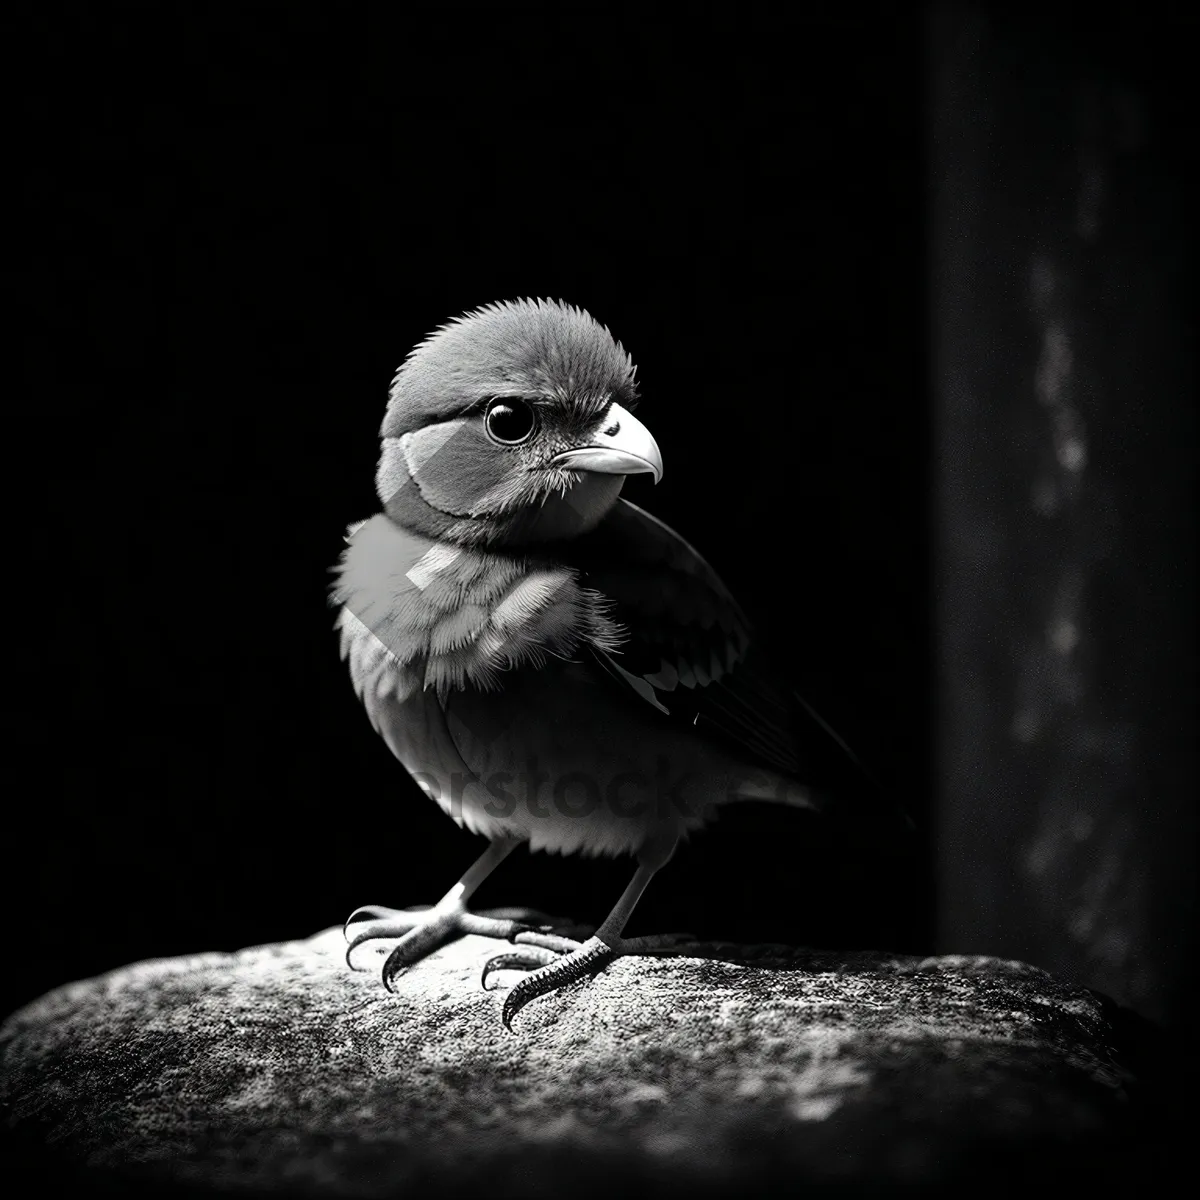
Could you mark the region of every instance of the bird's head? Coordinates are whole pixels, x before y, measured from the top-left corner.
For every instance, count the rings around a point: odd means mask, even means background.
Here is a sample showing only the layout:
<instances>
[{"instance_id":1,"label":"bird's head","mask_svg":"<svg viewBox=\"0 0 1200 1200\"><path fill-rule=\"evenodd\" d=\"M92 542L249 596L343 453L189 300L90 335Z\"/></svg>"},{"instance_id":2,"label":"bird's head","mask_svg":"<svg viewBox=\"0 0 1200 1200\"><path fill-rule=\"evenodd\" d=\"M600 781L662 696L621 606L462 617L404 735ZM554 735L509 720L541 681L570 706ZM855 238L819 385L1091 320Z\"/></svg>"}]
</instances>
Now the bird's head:
<instances>
[{"instance_id":1,"label":"bird's head","mask_svg":"<svg viewBox=\"0 0 1200 1200\"><path fill-rule=\"evenodd\" d=\"M615 504L626 475L646 472L660 479L663 461L654 438L630 410L636 402L635 367L619 343L585 311L556 302L522 300L485 306L440 328L413 350L395 375L381 432L382 451L375 483L387 514L400 525L457 544L516 545L568 538L593 528Z\"/></svg>"}]
</instances>

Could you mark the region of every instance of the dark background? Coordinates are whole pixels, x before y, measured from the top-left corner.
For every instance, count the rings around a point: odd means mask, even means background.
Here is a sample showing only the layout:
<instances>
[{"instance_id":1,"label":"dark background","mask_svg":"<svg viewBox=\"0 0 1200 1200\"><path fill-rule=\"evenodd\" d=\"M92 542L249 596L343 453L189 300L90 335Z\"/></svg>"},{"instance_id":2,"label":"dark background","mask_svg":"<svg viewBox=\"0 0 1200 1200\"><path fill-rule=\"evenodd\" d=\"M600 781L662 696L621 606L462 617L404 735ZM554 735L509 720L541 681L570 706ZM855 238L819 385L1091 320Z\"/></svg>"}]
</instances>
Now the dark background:
<instances>
[{"instance_id":1,"label":"dark background","mask_svg":"<svg viewBox=\"0 0 1200 1200\"><path fill-rule=\"evenodd\" d=\"M927 389L925 370L920 28L910 14L798 21L778 13L703 12L689 20L584 7L391 19L301 6L209 12L199 6L47 7L28 17L22 49L40 64L21 108L37 154L18 184L30 217L25 346L37 439L30 448L35 499L22 549L40 589L16 635L34 655L26 709L39 755L15 796L20 952L11 1001L130 960L303 936L341 920L358 903L432 903L482 847L421 796L369 727L340 662L325 593L346 525L378 510L372 477L388 381L407 350L440 322L492 299L550 295L584 307L613 330L639 363L644 417L664 449L665 483L626 491L693 540L732 585L793 680L919 817L929 811ZM753 939L919 948L929 943L928 869L906 870L887 885L854 862L818 886L803 814L758 807L730 814L683 850L646 896L630 932L681 929ZM528 903L598 923L624 886L633 864L518 856L487 886L480 903Z\"/></svg>"},{"instance_id":2,"label":"dark background","mask_svg":"<svg viewBox=\"0 0 1200 1200\"><path fill-rule=\"evenodd\" d=\"M390 17L302 5L215 11L198 6L31 6L11 41L27 68L18 112L21 158L20 396L11 398L13 471L28 491L14 553L23 590L13 702L22 751L8 802L10 950L5 1009L63 982L138 959L301 937L338 922L358 903L432 903L481 848L420 795L371 730L339 661L325 592L346 524L374 513L376 437L391 374L411 346L444 320L492 299L548 295L580 305L610 327L639 363L644 418L663 448L667 474L656 490L635 479L626 491L695 542L737 592L781 667L915 816L920 834L903 862L831 851L800 813L746 805L681 850L641 903L629 932L679 929L751 941L1025 955L1164 1015L1181 1010L1188 861L1176 850L1194 830L1190 610L1190 394L1177 332L1166 353L1142 332L1148 292L1124 287L1123 264L1191 263L1184 178L1187 29L1150 10L1081 31L1070 22L930 20L916 5L878 5L851 16L739 6L631 13L601 5ZM1167 487L1155 515L1125 523L1109 558L1137 577L1179 560L1158 607L1121 598L1101 605L1095 655L1135 685L1118 716L1164 733L1175 757L1144 791L1073 777L1064 785L1114 837L1098 851L1138 868L1091 907L1094 942L1116 921L1160 970L1157 984L1129 986L1136 964L1073 955L1052 927L1082 885L1068 878L1031 903L1022 876L1056 762L1027 758L1012 770L1007 701L1019 688L1022 623L1040 629L1038 571L1077 544L1023 534L1021 467L1038 455L1033 381L1044 331L1025 309L1029 262L1081 163L1076 79L1141 96L1149 139L1123 169L1147 180L1098 252L1116 274L1106 291L1084 270L1075 312L1093 313L1093 296L1122 298L1075 340L1124 365L1121 389L1088 417L1115 447L1126 443L1126 392L1137 394L1145 438L1109 468L1121 514ZM632 864L516 855L478 896L482 904L526 903L598 923L621 891ZM1184 267L1155 312L1194 312ZM1126 920L1130 889L1156 892L1150 917ZM1129 362L1166 362L1144 396ZM993 544L1001 547L977 576L962 548ZM983 525L955 524L964 485ZM1029 578L1029 605L1003 593L1003 580ZM1129 770L1163 759L1151 738ZM1124 838L1122 819L1158 832ZM1152 247L1130 231L1163 228Z\"/></svg>"}]
</instances>

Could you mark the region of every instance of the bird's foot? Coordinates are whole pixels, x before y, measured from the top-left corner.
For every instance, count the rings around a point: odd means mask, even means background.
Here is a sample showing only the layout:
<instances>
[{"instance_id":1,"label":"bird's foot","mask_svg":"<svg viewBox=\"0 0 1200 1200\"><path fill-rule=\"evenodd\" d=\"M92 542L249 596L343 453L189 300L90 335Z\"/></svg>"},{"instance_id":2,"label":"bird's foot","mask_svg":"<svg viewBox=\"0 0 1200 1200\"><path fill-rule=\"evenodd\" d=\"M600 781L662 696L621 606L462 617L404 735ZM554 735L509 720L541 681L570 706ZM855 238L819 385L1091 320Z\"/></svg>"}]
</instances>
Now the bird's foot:
<instances>
[{"instance_id":1,"label":"bird's foot","mask_svg":"<svg viewBox=\"0 0 1200 1200\"><path fill-rule=\"evenodd\" d=\"M510 989L502 1009L502 1022L510 1031L516 1014L530 1001L596 973L617 957L623 955L668 953L696 939L692 934L655 935L629 939L593 936L582 943L540 930L518 932L510 939L519 947L514 951L494 956L484 965L481 982L485 990L490 990L489 977L494 972L502 970L524 970L529 972Z\"/></svg>"},{"instance_id":2,"label":"bird's foot","mask_svg":"<svg viewBox=\"0 0 1200 1200\"><path fill-rule=\"evenodd\" d=\"M480 913L471 912L459 901L443 902L436 906L399 910L376 906L363 906L355 910L346 921L343 931L347 941L346 962L353 970L369 970L371 963L355 966L352 952L368 941L393 941L394 945L379 947L379 953L388 953L381 970L382 983L390 992L397 977L410 966L442 946L466 934L474 934L510 941L527 934L551 937L555 933L581 932L583 928L548 916L535 910L518 908L498 909Z\"/></svg>"}]
</instances>

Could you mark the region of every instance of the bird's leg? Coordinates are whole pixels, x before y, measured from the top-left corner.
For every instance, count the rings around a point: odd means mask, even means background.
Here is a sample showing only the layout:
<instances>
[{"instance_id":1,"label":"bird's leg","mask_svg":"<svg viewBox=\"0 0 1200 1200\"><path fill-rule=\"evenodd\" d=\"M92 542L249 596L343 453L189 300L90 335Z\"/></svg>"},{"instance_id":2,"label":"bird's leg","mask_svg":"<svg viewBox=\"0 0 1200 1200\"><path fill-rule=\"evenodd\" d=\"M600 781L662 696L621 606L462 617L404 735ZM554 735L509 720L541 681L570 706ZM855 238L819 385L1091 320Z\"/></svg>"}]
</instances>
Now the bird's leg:
<instances>
[{"instance_id":1,"label":"bird's leg","mask_svg":"<svg viewBox=\"0 0 1200 1200\"><path fill-rule=\"evenodd\" d=\"M468 933L510 940L523 932L546 928L549 918L529 910L503 910L504 914L486 915L469 912L466 905L472 895L490 874L520 843L515 839L501 839L492 843L442 899L432 908L397 910L375 906L364 906L355 910L347 920L344 930L348 943L346 957L348 965L355 969L352 959L353 951L365 942L380 939L400 939L391 950L382 966L382 980L389 992L396 977L405 969L448 942Z\"/></svg>"},{"instance_id":2,"label":"bird's leg","mask_svg":"<svg viewBox=\"0 0 1200 1200\"><path fill-rule=\"evenodd\" d=\"M521 948L515 952L495 956L485 965L482 980L485 989L491 971L506 969L532 969L509 990L501 1016L509 1029L514 1016L531 1000L593 974L618 955L652 953L669 949L682 940L689 940L690 935L655 936L626 939L621 934L640 898L652 878L669 860L675 850L675 840L647 844L639 853L637 870L615 906L594 935L582 943L537 931L521 931L511 938Z\"/></svg>"}]
</instances>

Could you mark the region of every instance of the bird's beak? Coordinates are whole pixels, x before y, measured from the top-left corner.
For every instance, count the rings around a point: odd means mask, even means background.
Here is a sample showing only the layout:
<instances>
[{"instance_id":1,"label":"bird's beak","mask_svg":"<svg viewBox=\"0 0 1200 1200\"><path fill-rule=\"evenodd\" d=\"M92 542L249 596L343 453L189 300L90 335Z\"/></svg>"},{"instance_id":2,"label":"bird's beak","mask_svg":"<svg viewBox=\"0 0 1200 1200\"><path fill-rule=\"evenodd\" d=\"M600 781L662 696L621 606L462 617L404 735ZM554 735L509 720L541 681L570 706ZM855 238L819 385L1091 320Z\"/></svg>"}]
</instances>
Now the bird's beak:
<instances>
[{"instance_id":1,"label":"bird's beak","mask_svg":"<svg viewBox=\"0 0 1200 1200\"><path fill-rule=\"evenodd\" d=\"M552 460L554 466L575 470L624 475L642 473L652 473L656 484L663 475L662 457L656 441L645 425L619 404L613 403L609 409L603 429L595 434L591 442L585 446L563 452Z\"/></svg>"}]
</instances>

